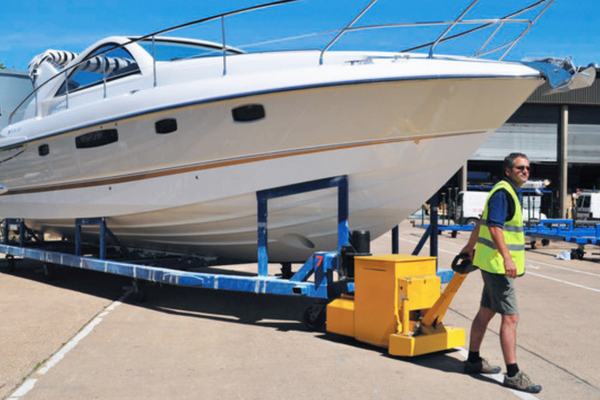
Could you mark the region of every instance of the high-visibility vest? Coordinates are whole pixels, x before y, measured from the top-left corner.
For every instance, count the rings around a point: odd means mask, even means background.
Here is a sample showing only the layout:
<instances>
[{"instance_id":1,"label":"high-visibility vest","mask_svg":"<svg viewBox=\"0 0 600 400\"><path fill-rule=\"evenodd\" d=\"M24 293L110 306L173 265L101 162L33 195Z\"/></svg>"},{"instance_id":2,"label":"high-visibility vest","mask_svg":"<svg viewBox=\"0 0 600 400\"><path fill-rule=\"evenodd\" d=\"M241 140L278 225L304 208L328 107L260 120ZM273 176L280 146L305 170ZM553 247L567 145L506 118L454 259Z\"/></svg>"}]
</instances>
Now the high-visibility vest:
<instances>
[{"instance_id":1,"label":"high-visibility vest","mask_svg":"<svg viewBox=\"0 0 600 400\"><path fill-rule=\"evenodd\" d=\"M517 268L517 275L520 276L525 273L525 245L524 230L522 212L519 199L513 187L509 182L502 180L494 186L487 199L481 221L479 234L473 264L482 270L496 274L505 274L504 259L497 249L492 239L487 220L489 209L489 201L492 195L499 190L503 189L507 191L513 200L515 207L514 215L511 220L505 222L503 230L503 235L511 256Z\"/></svg>"}]
</instances>

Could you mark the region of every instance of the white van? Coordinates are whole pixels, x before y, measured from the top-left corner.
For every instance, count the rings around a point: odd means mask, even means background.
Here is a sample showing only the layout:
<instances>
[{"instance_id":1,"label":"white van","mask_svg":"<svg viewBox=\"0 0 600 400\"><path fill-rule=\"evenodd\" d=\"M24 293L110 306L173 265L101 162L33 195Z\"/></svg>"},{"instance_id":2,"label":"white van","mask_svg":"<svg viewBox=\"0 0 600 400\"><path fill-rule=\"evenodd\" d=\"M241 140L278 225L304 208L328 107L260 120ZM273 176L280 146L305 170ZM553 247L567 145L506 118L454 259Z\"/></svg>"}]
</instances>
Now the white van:
<instances>
[{"instance_id":1,"label":"white van","mask_svg":"<svg viewBox=\"0 0 600 400\"><path fill-rule=\"evenodd\" d=\"M483 213L486 200L490 192L476 191L461 191L457 197L457 218L461 225L476 225L478 220Z\"/></svg>"},{"instance_id":2,"label":"white van","mask_svg":"<svg viewBox=\"0 0 600 400\"><path fill-rule=\"evenodd\" d=\"M489 192L477 191L463 191L458 194L457 201L457 218L462 225L475 225L483 213L485 205ZM526 222L543 219L547 218L545 214L541 213L541 195L524 195L522 201L523 220Z\"/></svg>"},{"instance_id":3,"label":"white van","mask_svg":"<svg viewBox=\"0 0 600 400\"><path fill-rule=\"evenodd\" d=\"M600 193L584 192L579 194L577 198L576 205L577 219L586 220L596 220L600 219Z\"/></svg>"}]
</instances>

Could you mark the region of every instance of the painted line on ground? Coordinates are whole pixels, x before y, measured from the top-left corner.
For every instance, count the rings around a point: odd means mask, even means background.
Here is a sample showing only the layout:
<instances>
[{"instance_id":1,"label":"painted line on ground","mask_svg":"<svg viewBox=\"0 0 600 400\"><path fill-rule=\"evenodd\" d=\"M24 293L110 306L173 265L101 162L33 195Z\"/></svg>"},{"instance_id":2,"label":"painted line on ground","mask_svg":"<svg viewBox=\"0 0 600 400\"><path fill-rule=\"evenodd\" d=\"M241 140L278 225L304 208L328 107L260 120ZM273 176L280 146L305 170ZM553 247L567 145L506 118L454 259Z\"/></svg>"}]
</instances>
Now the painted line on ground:
<instances>
[{"instance_id":1,"label":"painted line on ground","mask_svg":"<svg viewBox=\"0 0 600 400\"><path fill-rule=\"evenodd\" d=\"M505 388L523 400L537 400L538 398L531 394L508 388ZM486 374L486 377L489 377L494 380L503 385L504 375L499 373L497 374ZM466 359L468 358L468 352L465 348L457 348L460 354Z\"/></svg>"},{"instance_id":2,"label":"painted line on ground","mask_svg":"<svg viewBox=\"0 0 600 400\"><path fill-rule=\"evenodd\" d=\"M587 290L595 292L600 293L600 289L590 287L574 283L560 279L549 277L545 275L540 274L528 271L527 274L546 279L560 283Z\"/></svg>"},{"instance_id":3,"label":"painted line on ground","mask_svg":"<svg viewBox=\"0 0 600 400\"><path fill-rule=\"evenodd\" d=\"M107 315L117 307L123 303L128 296L132 293L132 289L129 289L117 300L113 302L96 316L94 319L87 324L68 342L64 345L45 362L44 362L40 368L32 373L12 394L7 397L7 400L19 400L33 389L40 378L54 367L88 335L92 332L94 328L100 324Z\"/></svg>"},{"instance_id":4,"label":"painted line on ground","mask_svg":"<svg viewBox=\"0 0 600 400\"><path fill-rule=\"evenodd\" d=\"M535 261L534 263L551 267L558 269L576 273L592 276L600 278L600 274L593 273L585 271L582 271L571 268L556 265L538 261Z\"/></svg>"}]
</instances>

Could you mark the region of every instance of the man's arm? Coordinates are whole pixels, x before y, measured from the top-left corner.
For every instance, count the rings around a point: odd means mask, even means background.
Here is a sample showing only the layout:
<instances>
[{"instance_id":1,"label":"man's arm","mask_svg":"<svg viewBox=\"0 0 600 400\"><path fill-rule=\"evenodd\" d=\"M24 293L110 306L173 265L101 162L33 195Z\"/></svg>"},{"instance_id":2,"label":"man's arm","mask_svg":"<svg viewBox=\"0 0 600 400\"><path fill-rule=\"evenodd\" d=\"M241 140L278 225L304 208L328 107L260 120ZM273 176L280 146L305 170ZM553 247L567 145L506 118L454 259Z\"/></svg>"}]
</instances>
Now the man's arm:
<instances>
[{"instance_id":1,"label":"man's arm","mask_svg":"<svg viewBox=\"0 0 600 400\"><path fill-rule=\"evenodd\" d=\"M469 260L473 261L474 254L474 250L477 243L481 223L481 219L479 219L471 234L467 243L463 249L461 250L460 254L466 254L469 256Z\"/></svg>"},{"instance_id":2,"label":"man's arm","mask_svg":"<svg viewBox=\"0 0 600 400\"><path fill-rule=\"evenodd\" d=\"M512 258L507 245L505 241L502 228L497 226L489 226L490 233L495 246L498 251L502 256L504 260L504 265L507 276L511 278L517 278L517 268Z\"/></svg>"}]
</instances>

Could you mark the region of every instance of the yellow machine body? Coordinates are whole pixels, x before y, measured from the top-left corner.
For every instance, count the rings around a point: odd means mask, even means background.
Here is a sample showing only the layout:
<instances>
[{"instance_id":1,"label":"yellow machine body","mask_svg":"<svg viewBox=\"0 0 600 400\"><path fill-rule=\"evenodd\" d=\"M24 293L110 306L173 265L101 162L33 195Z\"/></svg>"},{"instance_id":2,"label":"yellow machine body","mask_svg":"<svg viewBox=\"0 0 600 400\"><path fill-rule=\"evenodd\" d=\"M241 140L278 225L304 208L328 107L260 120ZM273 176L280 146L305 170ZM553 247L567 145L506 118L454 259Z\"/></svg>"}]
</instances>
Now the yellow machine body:
<instances>
[{"instance_id":1,"label":"yellow machine body","mask_svg":"<svg viewBox=\"0 0 600 400\"><path fill-rule=\"evenodd\" d=\"M451 349L465 344L465 329L444 326L441 321L453 297L466 275L456 274L448 285L445 292L441 295L441 280L436 274L436 258L405 255L355 257L355 289L354 296L346 295L330 303L327 307L327 331L353 337L362 342L387 348L390 354L398 356L413 356Z\"/></svg>"}]
</instances>

